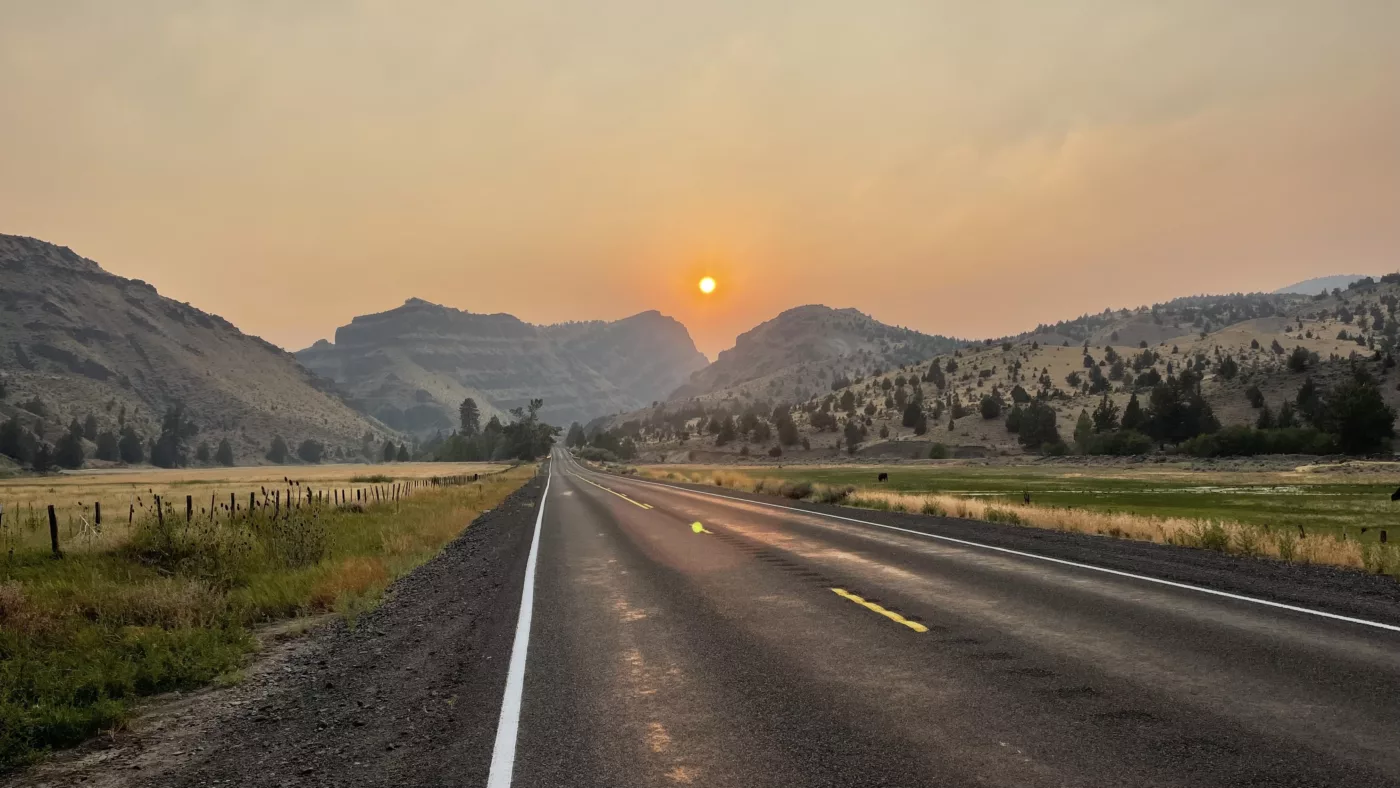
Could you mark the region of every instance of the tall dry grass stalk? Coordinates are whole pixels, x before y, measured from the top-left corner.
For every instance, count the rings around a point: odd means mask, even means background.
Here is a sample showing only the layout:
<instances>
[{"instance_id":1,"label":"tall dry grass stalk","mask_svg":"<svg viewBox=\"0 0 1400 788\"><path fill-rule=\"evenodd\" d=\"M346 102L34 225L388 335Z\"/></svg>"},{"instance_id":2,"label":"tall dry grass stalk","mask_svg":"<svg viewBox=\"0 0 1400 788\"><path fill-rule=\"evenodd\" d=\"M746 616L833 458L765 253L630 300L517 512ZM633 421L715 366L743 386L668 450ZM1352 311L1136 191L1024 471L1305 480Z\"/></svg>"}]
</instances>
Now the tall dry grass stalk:
<instances>
[{"instance_id":1,"label":"tall dry grass stalk","mask_svg":"<svg viewBox=\"0 0 1400 788\"><path fill-rule=\"evenodd\" d=\"M673 471L642 467L638 473L649 478L719 486L731 489L877 510L952 517L1206 549L1246 556L1263 556L1298 563L1334 566L1382 574L1400 574L1400 545L1364 543L1336 535L1304 535L1288 527L1271 528L1225 520L1152 516L977 499L941 494L902 493L770 479L757 479L737 471Z\"/></svg>"}]
</instances>

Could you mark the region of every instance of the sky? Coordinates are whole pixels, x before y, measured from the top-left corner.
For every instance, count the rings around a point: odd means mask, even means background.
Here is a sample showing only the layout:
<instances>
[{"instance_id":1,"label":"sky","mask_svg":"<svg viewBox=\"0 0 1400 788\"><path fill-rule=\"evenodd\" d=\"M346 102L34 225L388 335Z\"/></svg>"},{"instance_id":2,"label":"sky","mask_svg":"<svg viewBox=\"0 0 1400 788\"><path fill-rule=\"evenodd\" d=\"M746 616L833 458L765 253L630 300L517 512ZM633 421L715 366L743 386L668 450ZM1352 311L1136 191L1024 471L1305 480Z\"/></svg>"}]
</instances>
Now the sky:
<instances>
[{"instance_id":1,"label":"sky","mask_svg":"<svg viewBox=\"0 0 1400 788\"><path fill-rule=\"evenodd\" d=\"M885 322L964 338L1016 333L1042 323L1194 293L1269 290L1314 276L1400 270L1400 3L1389 0L968 0L782 0L499 2L284 0L0 0L0 231L51 240L292 350L328 336L354 316L392 308L413 296L476 312L509 312L534 323L617 318L655 308L682 321L710 358L746 329L800 303L858 308ZM719 281L709 297L695 286L704 274Z\"/></svg>"}]
</instances>

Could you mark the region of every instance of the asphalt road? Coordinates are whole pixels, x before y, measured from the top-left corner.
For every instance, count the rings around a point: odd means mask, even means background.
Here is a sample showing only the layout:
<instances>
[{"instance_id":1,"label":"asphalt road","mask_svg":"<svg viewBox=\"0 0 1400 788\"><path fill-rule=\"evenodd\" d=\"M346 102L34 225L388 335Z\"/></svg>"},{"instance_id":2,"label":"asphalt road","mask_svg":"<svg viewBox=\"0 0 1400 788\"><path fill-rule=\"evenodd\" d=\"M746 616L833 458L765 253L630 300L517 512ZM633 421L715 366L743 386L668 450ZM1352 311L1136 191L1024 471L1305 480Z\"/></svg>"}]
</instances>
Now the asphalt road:
<instances>
[{"instance_id":1,"label":"asphalt road","mask_svg":"<svg viewBox=\"0 0 1400 788\"><path fill-rule=\"evenodd\" d=\"M962 786L1335 786L1400 785L1400 631L909 532L726 497L724 492L686 489L590 472L557 452L539 528L529 604L530 626L516 635L511 662L522 681L507 686L491 777L496 786Z\"/></svg>"}]
</instances>

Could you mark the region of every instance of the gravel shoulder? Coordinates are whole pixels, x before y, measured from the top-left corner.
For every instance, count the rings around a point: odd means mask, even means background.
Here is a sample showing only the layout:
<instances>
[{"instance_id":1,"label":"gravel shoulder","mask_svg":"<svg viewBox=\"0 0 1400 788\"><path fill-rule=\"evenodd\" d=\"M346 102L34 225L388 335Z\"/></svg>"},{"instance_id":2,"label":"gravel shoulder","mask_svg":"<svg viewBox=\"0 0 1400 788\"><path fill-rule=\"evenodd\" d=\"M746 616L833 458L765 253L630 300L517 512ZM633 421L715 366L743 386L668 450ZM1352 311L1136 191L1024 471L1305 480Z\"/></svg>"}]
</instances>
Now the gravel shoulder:
<instances>
[{"instance_id":1,"label":"gravel shoulder","mask_svg":"<svg viewBox=\"0 0 1400 788\"><path fill-rule=\"evenodd\" d=\"M303 637L271 641L237 686L158 700L125 731L104 738L15 777L11 786L164 786L427 786L485 784L517 616L526 560L545 480L543 473L476 520L437 556L391 586L383 604L351 625L342 619L330 620Z\"/></svg>"}]
</instances>

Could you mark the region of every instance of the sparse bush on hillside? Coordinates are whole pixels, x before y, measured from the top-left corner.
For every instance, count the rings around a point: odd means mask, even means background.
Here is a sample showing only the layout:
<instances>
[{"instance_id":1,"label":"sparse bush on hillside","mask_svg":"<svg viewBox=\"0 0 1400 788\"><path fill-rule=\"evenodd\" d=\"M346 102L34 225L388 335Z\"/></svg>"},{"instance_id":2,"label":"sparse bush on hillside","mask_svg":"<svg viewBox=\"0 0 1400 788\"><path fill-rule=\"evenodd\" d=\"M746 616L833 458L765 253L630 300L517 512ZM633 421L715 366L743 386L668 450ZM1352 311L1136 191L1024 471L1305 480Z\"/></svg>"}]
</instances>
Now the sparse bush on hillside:
<instances>
[{"instance_id":1,"label":"sparse bush on hillside","mask_svg":"<svg viewBox=\"0 0 1400 788\"><path fill-rule=\"evenodd\" d=\"M1002 411L1002 401L998 398L989 394L982 397L979 408L982 418L986 420L990 420L1000 418Z\"/></svg>"},{"instance_id":2,"label":"sparse bush on hillside","mask_svg":"<svg viewBox=\"0 0 1400 788\"><path fill-rule=\"evenodd\" d=\"M948 446L942 443L935 443L931 445L928 457L930 459L947 459L951 457L951 452Z\"/></svg>"},{"instance_id":3,"label":"sparse bush on hillside","mask_svg":"<svg viewBox=\"0 0 1400 788\"><path fill-rule=\"evenodd\" d=\"M1289 369L1295 373L1301 373L1306 371L1311 361L1311 354L1303 346L1296 346L1289 356L1287 364Z\"/></svg>"},{"instance_id":4,"label":"sparse bush on hillside","mask_svg":"<svg viewBox=\"0 0 1400 788\"><path fill-rule=\"evenodd\" d=\"M1217 372L1221 378L1228 381L1234 379L1238 373L1238 364L1231 355L1226 355L1221 360L1217 368Z\"/></svg>"},{"instance_id":5,"label":"sparse bush on hillside","mask_svg":"<svg viewBox=\"0 0 1400 788\"><path fill-rule=\"evenodd\" d=\"M210 462L211 458L211 451L207 441L201 441L197 447L196 452L196 461L202 464L206 464Z\"/></svg>"},{"instance_id":6,"label":"sparse bush on hillside","mask_svg":"<svg viewBox=\"0 0 1400 788\"><path fill-rule=\"evenodd\" d=\"M1259 388L1257 384L1253 384L1246 390L1245 395L1251 406L1257 409L1265 407L1265 398L1262 392Z\"/></svg>"}]
</instances>

